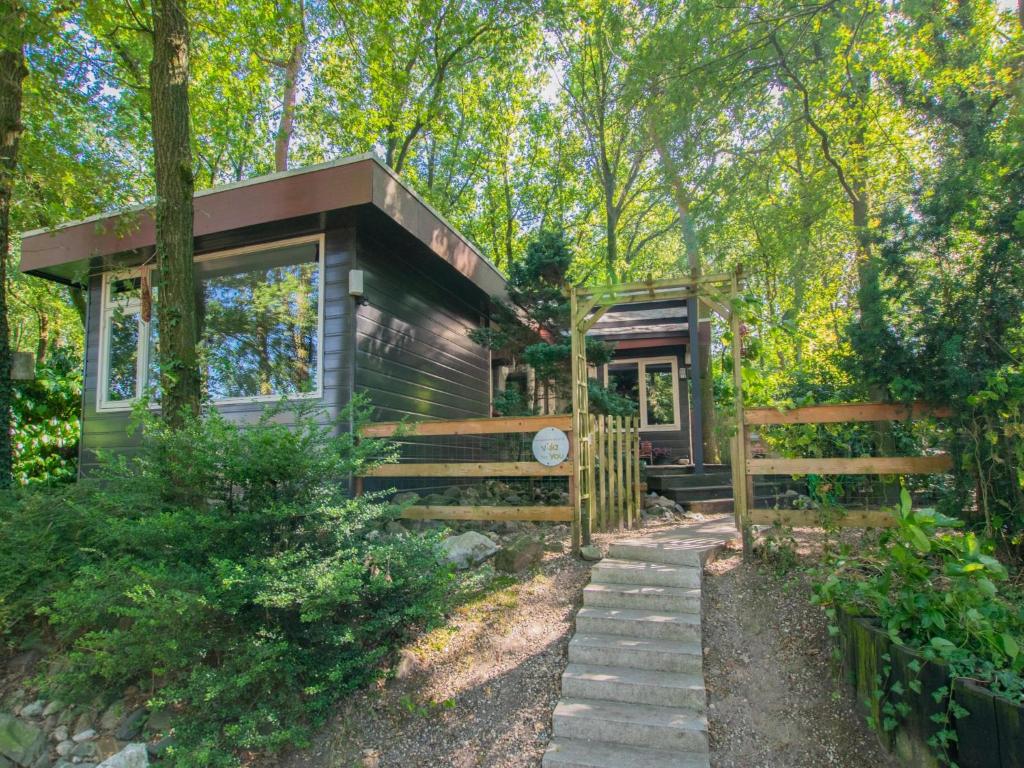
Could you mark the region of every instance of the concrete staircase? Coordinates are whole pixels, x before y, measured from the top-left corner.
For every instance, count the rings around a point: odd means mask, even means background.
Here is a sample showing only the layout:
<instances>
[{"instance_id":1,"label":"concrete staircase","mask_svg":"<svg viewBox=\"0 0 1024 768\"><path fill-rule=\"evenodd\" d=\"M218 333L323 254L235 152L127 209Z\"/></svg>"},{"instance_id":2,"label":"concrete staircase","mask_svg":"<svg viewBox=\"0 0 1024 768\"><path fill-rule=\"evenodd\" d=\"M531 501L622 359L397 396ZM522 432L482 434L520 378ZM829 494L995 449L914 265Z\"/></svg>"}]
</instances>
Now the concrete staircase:
<instances>
[{"instance_id":1,"label":"concrete staircase","mask_svg":"<svg viewBox=\"0 0 1024 768\"><path fill-rule=\"evenodd\" d=\"M716 519L644 537L622 540L609 546L608 558L593 566L591 583L584 589L584 603L576 618L576 632L569 645L569 662L562 678L562 697L553 715L553 738L543 758L543 768L709 768L701 637L701 584L703 563L726 541L736 535L731 519Z\"/></svg>"}]
</instances>

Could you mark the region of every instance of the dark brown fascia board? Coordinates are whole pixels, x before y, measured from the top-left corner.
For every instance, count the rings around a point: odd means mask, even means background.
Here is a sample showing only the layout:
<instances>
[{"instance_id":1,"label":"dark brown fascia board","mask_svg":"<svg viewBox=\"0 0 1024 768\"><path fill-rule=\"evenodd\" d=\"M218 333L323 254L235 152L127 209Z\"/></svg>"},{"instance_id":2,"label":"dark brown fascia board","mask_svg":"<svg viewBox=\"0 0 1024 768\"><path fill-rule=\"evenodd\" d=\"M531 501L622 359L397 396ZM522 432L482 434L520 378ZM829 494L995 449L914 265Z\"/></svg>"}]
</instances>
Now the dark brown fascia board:
<instances>
[{"instance_id":1,"label":"dark brown fascia board","mask_svg":"<svg viewBox=\"0 0 1024 768\"><path fill-rule=\"evenodd\" d=\"M370 153L314 166L282 172L204 190L194 196L194 233L197 237L295 217L366 204L373 204L489 295L505 296L506 284L498 269L390 169ZM151 206L142 205L105 215L101 215L47 229L36 230L22 234L21 271L62 282L74 282L74 272L86 273L94 260L151 249L155 242L155 227Z\"/></svg>"}]
</instances>

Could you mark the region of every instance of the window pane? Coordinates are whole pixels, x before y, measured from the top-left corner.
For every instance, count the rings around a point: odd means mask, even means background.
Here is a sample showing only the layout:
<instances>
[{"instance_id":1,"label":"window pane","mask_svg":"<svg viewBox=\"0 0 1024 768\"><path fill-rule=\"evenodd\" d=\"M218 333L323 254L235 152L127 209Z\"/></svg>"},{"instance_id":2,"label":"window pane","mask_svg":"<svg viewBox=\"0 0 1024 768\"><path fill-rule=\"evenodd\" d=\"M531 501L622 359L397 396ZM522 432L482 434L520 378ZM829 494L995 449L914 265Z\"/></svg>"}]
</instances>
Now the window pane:
<instances>
[{"instance_id":1,"label":"window pane","mask_svg":"<svg viewBox=\"0 0 1024 768\"><path fill-rule=\"evenodd\" d=\"M159 400L160 373L159 360L158 316L155 306L148 327L148 365L146 385L153 400Z\"/></svg>"},{"instance_id":2,"label":"window pane","mask_svg":"<svg viewBox=\"0 0 1024 768\"><path fill-rule=\"evenodd\" d=\"M608 369L608 385L610 390L639 404L639 372L637 363L626 363L624 364L609 364Z\"/></svg>"},{"instance_id":3,"label":"window pane","mask_svg":"<svg viewBox=\"0 0 1024 768\"><path fill-rule=\"evenodd\" d=\"M202 290L203 338L207 357L209 393L212 399L305 393L315 391L318 383L318 312L319 270L315 243L201 262L197 266Z\"/></svg>"},{"instance_id":4,"label":"window pane","mask_svg":"<svg viewBox=\"0 0 1024 768\"><path fill-rule=\"evenodd\" d=\"M113 402L130 400L136 398L137 366L137 357L139 326L137 313L127 313L115 311L110 314L108 342L108 361L107 400Z\"/></svg>"},{"instance_id":5,"label":"window pane","mask_svg":"<svg viewBox=\"0 0 1024 768\"><path fill-rule=\"evenodd\" d=\"M646 420L648 425L672 424L675 420L674 391L672 376L672 367L670 363L645 364L646 408Z\"/></svg>"}]
</instances>

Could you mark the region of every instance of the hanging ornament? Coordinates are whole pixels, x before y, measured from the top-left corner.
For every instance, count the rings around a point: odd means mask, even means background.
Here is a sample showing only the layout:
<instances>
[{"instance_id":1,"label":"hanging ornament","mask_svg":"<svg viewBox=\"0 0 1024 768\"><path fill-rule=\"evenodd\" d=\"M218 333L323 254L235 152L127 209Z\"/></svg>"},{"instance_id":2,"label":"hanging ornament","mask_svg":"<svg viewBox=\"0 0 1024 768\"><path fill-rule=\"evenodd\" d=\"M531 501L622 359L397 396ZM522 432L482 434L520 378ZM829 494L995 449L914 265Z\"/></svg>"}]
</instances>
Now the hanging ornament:
<instances>
[{"instance_id":1,"label":"hanging ornament","mask_svg":"<svg viewBox=\"0 0 1024 768\"><path fill-rule=\"evenodd\" d=\"M147 275L143 274L141 278L141 318L145 323L150 323L152 316L152 295L148 280Z\"/></svg>"}]
</instances>

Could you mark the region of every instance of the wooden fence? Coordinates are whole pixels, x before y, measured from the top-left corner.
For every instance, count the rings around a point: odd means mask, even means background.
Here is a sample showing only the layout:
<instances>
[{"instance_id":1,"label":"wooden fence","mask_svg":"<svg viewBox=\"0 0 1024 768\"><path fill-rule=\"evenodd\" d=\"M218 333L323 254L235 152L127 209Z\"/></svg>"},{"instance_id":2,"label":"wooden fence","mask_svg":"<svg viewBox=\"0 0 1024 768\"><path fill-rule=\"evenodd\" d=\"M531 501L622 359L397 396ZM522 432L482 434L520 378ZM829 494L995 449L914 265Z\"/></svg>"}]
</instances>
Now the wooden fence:
<instances>
[{"instance_id":1,"label":"wooden fence","mask_svg":"<svg viewBox=\"0 0 1024 768\"><path fill-rule=\"evenodd\" d=\"M733 439L734 508L737 525L743 533L744 549L749 552L751 526L757 524L781 524L804 527L821 527L818 512L812 509L767 509L754 506L753 478L758 475L819 474L882 475L905 474L931 474L948 472L952 467L952 458L946 453L923 456L840 458L752 458L748 427L758 425L819 424L853 422L905 421L929 417L949 417L950 408L919 402L908 404L878 403L814 405L783 411L771 408L740 409L741 417L738 421L738 434ZM851 510L835 520L836 524L846 527L888 527L896 524L892 512L886 509Z\"/></svg>"},{"instance_id":2,"label":"wooden fence","mask_svg":"<svg viewBox=\"0 0 1024 768\"><path fill-rule=\"evenodd\" d=\"M534 461L423 463L413 462L380 465L367 473L366 477L484 478L507 477L564 477L568 479L570 501L574 495L574 459L571 446L569 456L560 465L549 467ZM546 427L554 427L569 433L572 428L572 418L568 415L553 416L511 417L425 421L413 424L401 422L376 423L363 428L362 435L368 437L476 436L482 435L536 432ZM525 505L517 506L477 505L412 505L403 510L403 517L413 519L510 521L548 521L573 522L575 530L579 525L574 519L574 509L571 504L554 506ZM361 491L361 478L357 478L357 492Z\"/></svg>"},{"instance_id":3,"label":"wooden fence","mask_svg":"<svg viewBox=\"0 0 1024 768\"><path fill-rule=\"evenodd\" d=\"M591 485L595 494L594 519L590 521L591 529L602 531L633 527L639 523L641 498L640 481L640 448L639 417L592 416L591 436L594 441L594 479Z\"/></svg>"}]
</instances>

